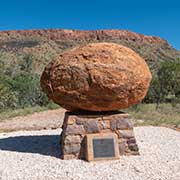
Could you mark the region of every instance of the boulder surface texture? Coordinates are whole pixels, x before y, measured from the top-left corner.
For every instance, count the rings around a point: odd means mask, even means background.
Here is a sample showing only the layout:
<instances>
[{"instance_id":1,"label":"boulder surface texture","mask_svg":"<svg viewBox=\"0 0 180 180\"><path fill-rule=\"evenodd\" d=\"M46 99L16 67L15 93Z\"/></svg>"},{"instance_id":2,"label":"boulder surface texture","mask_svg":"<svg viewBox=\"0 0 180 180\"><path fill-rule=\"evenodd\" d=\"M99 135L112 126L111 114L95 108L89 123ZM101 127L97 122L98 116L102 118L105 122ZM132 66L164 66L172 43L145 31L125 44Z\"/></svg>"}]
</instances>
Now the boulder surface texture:
<instances>
[{"instance_id":1,"label":"boulder surface texture","mask_svg":"<svg viewBox=\"0 0 180 180\"><path fill-rule=\"evenodd\" d=\"M136 53L132 50L124 46L113 43L93 43L74 48L60 55L46 66L41 77L41 86L51 100L68 110L72 111L77 110L100 111L109 111L123 109L138 103L145 97L151 80L151 73L145 61Z\"/></svg>"}]
</instances>

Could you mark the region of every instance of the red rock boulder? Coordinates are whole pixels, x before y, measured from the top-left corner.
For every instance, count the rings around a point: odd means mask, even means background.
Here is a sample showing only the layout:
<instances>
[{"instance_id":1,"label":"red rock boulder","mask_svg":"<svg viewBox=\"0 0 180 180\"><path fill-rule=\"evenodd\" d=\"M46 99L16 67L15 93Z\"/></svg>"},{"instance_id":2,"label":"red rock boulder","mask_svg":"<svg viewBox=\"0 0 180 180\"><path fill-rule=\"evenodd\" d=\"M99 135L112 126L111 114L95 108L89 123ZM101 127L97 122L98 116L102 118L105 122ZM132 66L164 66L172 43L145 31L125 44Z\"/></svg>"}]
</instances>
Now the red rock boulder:
<instances>
[{"instance_id":1,"label":"red rock boulder","mask_svg":"<svg viewBox=\"0 0 180 180\"><path fill-rule=\"evenodd\" d=\"M124 46L112 43L93 43L78 47L68 51L58 57L48 64L43 73L41 79L41 86L51 100L68 110L78 110L101 111L108 111L122 109L138 103L145 97L151 80L151 73L145 61L137 54L132 50Z\"/></svg>"}]
</instances>

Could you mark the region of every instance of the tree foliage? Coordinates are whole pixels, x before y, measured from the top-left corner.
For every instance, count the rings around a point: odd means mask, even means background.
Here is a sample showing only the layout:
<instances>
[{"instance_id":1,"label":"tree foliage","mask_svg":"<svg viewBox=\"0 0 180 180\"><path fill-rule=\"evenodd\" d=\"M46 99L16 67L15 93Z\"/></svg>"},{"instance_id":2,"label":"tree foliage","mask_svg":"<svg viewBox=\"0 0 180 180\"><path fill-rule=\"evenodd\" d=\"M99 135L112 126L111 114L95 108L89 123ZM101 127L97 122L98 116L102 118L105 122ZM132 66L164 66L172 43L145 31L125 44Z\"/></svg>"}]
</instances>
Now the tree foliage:
<instances>
[{"instance_id":1,"label":"tree foliage","mask_svg":"<svg viewBox=\"0 0 180 180\"><path fill-rule=\"evenodd\" d=\"M145 102L156 103L158 109L159 104L161 103L170 101L173 105L177 102L179 101L180 95L180 59L175 60L177 61L166 61L162 63L161 64L157 72L153 74L150 88L149 89L148 93L145 99Z\"/></svg>"},{"instance_id":2,"label":"tree foliage","mask_svg":"<svg viewBox=\"0 0 180 180\"><path fill-rule=\"evenodd\" d=\"M34 72L33 69L33 55L29 54L25 54L23 58L19 60L18 68L13 66L9 68L13 69L5 68L5 64L1 60L0 63L0 111L2 111L11 108L11 109L24 108L24 107L40 105L40 106L49 104L48 103L48 99L44 93L42 92L39 81L40 79L40 75ZM16 71L13 71L15 67Z\"/></svg>"}]
</instances>

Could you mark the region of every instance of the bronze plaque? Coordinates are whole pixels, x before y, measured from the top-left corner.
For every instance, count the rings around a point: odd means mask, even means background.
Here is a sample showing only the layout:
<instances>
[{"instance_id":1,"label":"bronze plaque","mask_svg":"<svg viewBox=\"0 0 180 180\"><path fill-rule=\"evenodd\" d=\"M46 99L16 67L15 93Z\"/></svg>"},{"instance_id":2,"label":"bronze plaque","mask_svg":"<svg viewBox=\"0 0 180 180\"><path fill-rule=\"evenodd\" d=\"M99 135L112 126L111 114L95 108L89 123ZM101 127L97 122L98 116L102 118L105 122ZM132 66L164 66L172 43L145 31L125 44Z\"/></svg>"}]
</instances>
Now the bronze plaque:
<instances>
[{"instance_id":1,"label":"bronze plaque","mask_svg":"<svg viewBox=\"0 0 180 180\"><path fill-rule=\"evenodd\" d=\"M93 139L93 148L94 158L98 158L113 157L115 156L114 141L114 139L112 138L106 138L96 139L97 138Z\"/></svg>"},{"instance_id":2,"label":"bronze plaque","mask_svg":"<svg viewBox=\"0 0 180 180\"><path fill-rule=\"evenodd\" d=\"M86 157L88 161L99 160L117 159L119 158L119 150L118 146L117 135L114 133L103 133L99 134L90 134L86 135L87 143L86 142L87 148L87 153Z\"/></svg>"}]
</instances>

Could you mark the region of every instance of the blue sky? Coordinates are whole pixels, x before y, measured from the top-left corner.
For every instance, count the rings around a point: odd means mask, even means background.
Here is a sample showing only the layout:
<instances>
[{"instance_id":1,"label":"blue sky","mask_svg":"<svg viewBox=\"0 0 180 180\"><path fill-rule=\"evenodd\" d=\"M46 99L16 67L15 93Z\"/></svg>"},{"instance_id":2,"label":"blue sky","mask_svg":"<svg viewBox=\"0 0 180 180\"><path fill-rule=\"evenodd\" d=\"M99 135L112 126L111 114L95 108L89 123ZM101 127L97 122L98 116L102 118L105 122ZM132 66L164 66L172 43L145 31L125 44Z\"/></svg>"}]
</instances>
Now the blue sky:
<instances>
[{"instance_id":1,"label":"blue sky","mask_svg":"<svg viewBox=\"0 0 180 180\"><path fill-rule=\"evenodd\" d=\"M180 50L180 1L178 0L104 0L30 0L29 1L23 0L1 0L0 5L0 30L29 29L58 28L87 30L88 29L123 29L137 32L142 34L159 36L169 41L172 46Z\"/></svg>"}]
</instances>

